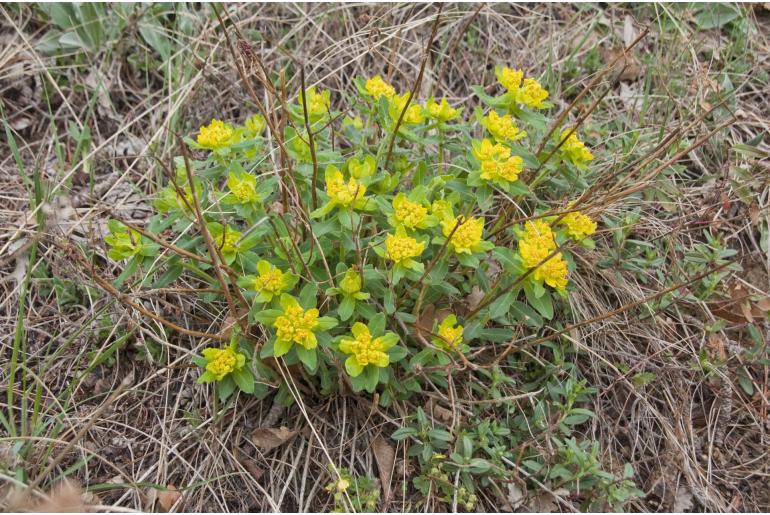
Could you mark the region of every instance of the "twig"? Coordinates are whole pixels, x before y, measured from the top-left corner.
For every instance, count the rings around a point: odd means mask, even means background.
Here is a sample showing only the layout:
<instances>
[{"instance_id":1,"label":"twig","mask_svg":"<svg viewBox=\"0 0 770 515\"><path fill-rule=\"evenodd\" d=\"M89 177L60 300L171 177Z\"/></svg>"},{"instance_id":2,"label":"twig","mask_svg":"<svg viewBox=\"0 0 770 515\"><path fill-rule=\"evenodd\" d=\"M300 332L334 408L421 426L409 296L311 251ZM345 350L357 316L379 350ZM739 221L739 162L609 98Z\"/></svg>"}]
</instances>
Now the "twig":
<instances>
[{"instance_id":1,"label":"twig","mask_svg":"<svg viewBox=\"0 0 770 515\"><path fill-rule=\"evenodd\" d=\"M305 75L304 66L300 66L300 75L302 92L302 96L301 94L305 127L308 134L308 143L310 150L313 167L313 172L312 176L311 189L312 204L313 210L317 209L318 205L316 186L318 179L318 163L315 149L313 132L310 124L307 106L307 100L306 98L307 92L305 84Z\"/></svg>"},{"instance_id":2,"label":"twig","mask_svg":"<svg viewBox=\"0 0 770 515\"><path fill-rule=\"evenodd\" d=\"M213 240L201 211L199 199L195 190L193 171L190 165L187 150L183 140L179 138L180 147L183 157L186 172L193 199L194 212L197 220L200 231L208 248L214 270L222 289L228 304L232 318L238 321L245 334L247 331L247 324L239 314L232 296L229 286L225 280L220 265L224 261L219 251ZM223 237L228 229L228 228L225 224L223 227ZM248 310L248 303L245 308Z\"/></svg>"},{"instance_id":3,"label":"twig","mask_svg":"<svg viewBox=\"0 0 770 515\"><path fill-rule=\"evenodd\" d=\"M436 35L441 15L443 8L443 4L439 4L439 9L434 22L431 35L425 50L425 54L416 80L411 90L403 108L395 125L389 144L383 169L387 170L391 159L395 140L400 126L413 98L421 83L423 78L424 72L433 42Z\"/></svg>"},{"instance_id":4,"label":"twig","mask_svg":"<svg viewBox=\"0 0 770 515\"><path fill-rule=\"evenodd\" d=\"M563 122L569 113L574 107L594 86L600 82L603 78L615 65L621 58L626 58L628 52L649 33L649 27L645 27L644 31L620 54L608 65L593 78L589 83L558 116L549 129L539 146L536 155L540 154L553 133Z\"/></svg>"}]
</instances>

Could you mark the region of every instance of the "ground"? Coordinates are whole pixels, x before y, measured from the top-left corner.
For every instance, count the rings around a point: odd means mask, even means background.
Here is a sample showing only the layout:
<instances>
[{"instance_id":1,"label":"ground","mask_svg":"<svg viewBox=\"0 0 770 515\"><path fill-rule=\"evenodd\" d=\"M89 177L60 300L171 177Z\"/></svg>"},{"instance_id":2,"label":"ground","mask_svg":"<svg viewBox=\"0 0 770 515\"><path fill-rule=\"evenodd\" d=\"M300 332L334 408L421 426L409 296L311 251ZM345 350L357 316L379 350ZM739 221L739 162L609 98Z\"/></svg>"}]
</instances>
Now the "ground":
<instances>
[{"instance_id":1,"label":"ground","mask_svg":"<svg viewBox=\"0 0 770 515\"><path fill-rule=\"evenodd\" d=\"M596 442L600 467L619 476L628 462L641 495L624 504L631 511L770 511L769 366L770 253L768 246L770 87L770 12L767 5L444 4L418 96L444 96L470 113L479 103L470 86L493 84L495 64L517 65L548 85L558 113L578 98L570 117L581 117L606 189L596 249L581 251L562 326L574 325L559 338L571 349L560 361L546 345L511 354L522 368L510 367L514 384L500 388L508 405L486 404L467 372L458 376L454 397L434 392L383 409L371 395L324 395L305 389L293 406L284 407L271 396L258 400L244 396L233 410L217 411L210 391L194 383L199 372L190 359L202 346L195 338L170 332L100 287L93 276L116 278L123 265L106 258L106 221L115 215L140 226L153 212L152 199L165 183L161 164L179 155L177 142L214 118L240 121L254 110L217 16L208 4L70 7L4 4L0 9L0 93L3 125L0 139L0 384L5 392L0 413L0 478L5 506L29 508L52 492L53 507L82 502L100 509L171 511L330 511L336 503L325 487L335 481L329 462L372 480L383 511L457 509L433 490L426 497L415 492L416 463L403 441L390 438L420 406L432 424L454 426L474 420L498 420L549 401L548 393L519 396L531 360L546 360L551 378L573 377L596 389L582 404L595 414L575 428L578 440ZM431 4L242 4L225 6L228 35L250 43L236 51L242 60L254 54L274 82L296 91L302 66L308 82L330 90L336 103L355 93L353 78L380 74L404 92L414 85L439 7ZM508 462L504 480L478 484L476 510L577 511L588 507L582 494L535 480L519 463ZM129 291L133 302L184 327L221 328L226 309L192 297L184 280L160 291ZM549 429L520 444L554 455ZM618 56L617 65L582 98L577 95ZM714 263L727 265L717 273L691 280ZM64 477L70 479L71 491L55 490ZM639 192L612 197L637 182ZM651 180L641 173L665 165ZM673 144L656 154L660 142Z\"/></svg>"}]
</instances>

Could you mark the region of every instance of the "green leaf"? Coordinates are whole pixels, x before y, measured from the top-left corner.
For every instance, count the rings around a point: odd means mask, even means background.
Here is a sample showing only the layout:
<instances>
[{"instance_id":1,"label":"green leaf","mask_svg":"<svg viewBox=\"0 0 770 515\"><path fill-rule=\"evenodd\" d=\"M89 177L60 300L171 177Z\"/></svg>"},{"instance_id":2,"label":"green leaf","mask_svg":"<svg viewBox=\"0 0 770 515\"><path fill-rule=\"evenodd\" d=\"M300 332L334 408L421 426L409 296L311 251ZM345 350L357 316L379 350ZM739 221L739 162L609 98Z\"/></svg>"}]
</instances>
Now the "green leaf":
<instances>
[{"instance_id":1,"label":"green leaf","mask_svg":"<svg viewBox=\"0 0 770 515\"><path fill-rule=\"evenodd\" d=\"M418 432L417 428L413 427L402 427L395 431L391 436L392 439L396 441L401 441L409 437L417 434Z\"/></svg>"},{"instance_id":2,"label":"green leaf","mask_svg":"<svg viewBox=\"0 0 770 515\"><path fill-rule=\"evenodd\" d=\"M395 346L388 350L389 359L391 363L395 363L401 360L407 356L408 352L404 347L400 346Z\"/></svg>"},{"instance_id":3,"label":"green leaf","mask_svg":"<svg viewBox=\"0 0 770 515\"><path fill-rule=\"evenodd\" d=\"M255 383L254 377L249 369L245 367L240 370L233 372L231 375L233 379L242 392L250 394L254 393Z\"/></svg>"},{"instance_id":4,"label":"green leaf","mask_svg":"<svg viewBox=\"0 0 770 515\"><path fill-rule=\"evenodd\" d=\"M163 27L158 24L154 18L149 20L144 20L138 23L139 32L144 40L159 54L164 61L169 58L171 50L169 40L164 31Z\"/></svg>"},{"instance_id":5,"label":"green leaf","mask_svg":"<svg viewBox=\"0 0 770 515\"><path fill-rule=\"evenodd\" d=\"M632 382L637 386L643 386L653 381L657 377L656 374L649 372L636 373L632 378Z\"/></svg>"},{"instance_id":6,"label":"green leaf","mask_svg":"<svg viewBox=\"0 0 770 515\"><path fill-rule=\"evenodd\" d=\"M723 27L732 21L740 17L741 13L740 8L731 4L725 3L710 3L705 5L695 16L695 21L699 28L705 30Z\"/></svg>"},{"instance_id":7,"label":"green leaf","mask_svg":"<svg viewBox=\"0 0 770 515\"><path fill-rule=\"evenodd\" d=\"M274 357L279 357L284 355L290 351L293 345L291 341L280 340L276 340L274 345L273 354Z\"/></svg>"},{"instance_id":8,"label":"green leaf","mask_svg":"<svg viewBox=\"0 0 770 515\"><path fill-rule=\"evenodd\" d=\"M478 85L472 85L471 89L477 97L478 96L481 101L486 104L493 107L505 107L507 104L507 100L503 96L499 97L493 97L487 94L482 86Z\"/></svg>"},{"instance_id":9,"label":"green leaf","mask_svg":"<svg viewBox=\"0 0 770 515\"><path fill-rule=\"evenodd\" d=\"M535 310L523 302L516 301L511 304L511 312L517 320L523 322L529 326L538 328L543 326L543 319Z\"/></svg>"},{"instance_id":10,"label":"green leaf","mask_svg":"<svg viewBox=\"0 0 770 515\"><path fill-rule=\"evenodd\" d=\"M221 402L225 402L232 394L235 390L236 384L230 375L226 376L220 381L216 383L216 390L218 395Z\"/></svg>"},{"instance_id":11,"label":"green leaf","mask_svg":"<svg viewBox=\"0 0 770 515\"><path fill-rule=\"evenodd\" d=\"M354 311L355 307L355 299L350 296L345 296L339 306L337 312L339 316L341 321L345 321L349 319L352 315Z\"/></svg>"},{"instance_id":12,"label":"green leaf","mask_svg":"<svg viewBox=\"0 0 770 515\"><path fill-rule=\"evenodd\" d=\"M433 429L428 432L429 439L430 438L433 440L439 440L445 442L451 442L452 438L451 434L447 431L443 429Z\"/></svg>"},{"instance_id":13,"label":"green leaf","mask_svg":"<svg viewBox=\"0 0 770 515\"><path fill-rule=\"evenodd\" d=\"M527 300L532 307L544 318L548 320L552 319L554 313L551 295L546 291L542 296L538 297L536 293L536 289L531 281L526 281L524 285L524 289Z\"/></svg>"},{"instance_id":14,"label":"green leaf","mask_svg":"<svg viewBox=\"0 0 770 515\"><path fill-rule=\"evenodd\" d=\"M299 359L305 366L309 373L315 373L318 363L317 352L317 348L311 349L307 349L301 346L302 345L298 345L294 348L296 348L297 355Z\"/></svg>"},{"instance_id":15,"label":"green leaf","mask_svg":"<svg viewBox=\"0 0 770 515\"><path fill-rule=\"evenodd\" d=\"M258 312L254 314L254 320L264 325L268 326L272 326L275 322L277 318L283 314L283 310L273 309L267 309Z\"/></svg>"},{"instance_id":16,"label":"green leaf","mask_svg":"<svg viewBox=\"0 0 770 515\"><path fill-rule=\"evenodd\" d=\"M302 307L306 309L312 308L316 306L316 299L318 292L318 286L314 283L307 283L300 292L299 297L299 302Z\"/></svg>"},{"instance_id":17,"label":"green leaf","mask_svg":"<svg viewBox=\"0 0 770 515\"><path fill-rule=\"evenodd\" d=\"M386 289L383 296L383 301L385 310L387 314L392 314L396 311L395 304L394 295L392 289Z\"/></svg>"},{"instance_id":18,"label":"green leaf","mask_svg":"<svg viewBox=\"0 0 770 515\"><path fill-rule=\"evenodd\" d=\"M385 332L386 321L384 313L377 313L373 318L369 320L368 326L372 335L376 337L381 335Z\"/></svg>"},{"instance_id":19,"label":"green leaf","mask_svg":"<svg viewBox=\"0 0 770 515\"><path fill-rule=\"evenodd\" d=\"M369 365L364 369L364 373L359 376L364 378L364 387L367 392L372 393L375 391L379 378L379 368L373 365Z\"/></svg>"},{"instance_id":20,"label":"green leaf","mask_svg":"<svg viewBox=\"0 0 770 515\"><path fill-rule=\"evenodd\" d=\"M469 471L474 474L483 474L489 471L492 467L491 463L486 460L479 458L475 458L470 461L469 466Z\"/></svg>"},{"instance_id":21,"label":"green leaf","mask_svg":"<svg viewBox=\"0 0 770 515\"><path fill-rule=\"evenodd\" d=\"M508 293L499 298L489 306L489 316L494 319L505 317L509 312L512 303L515 299L517 292L508 292Z\"/></svg>"},{"instance_id":22,"label":"green leaf","mask_svg":"<svg viewBox=\"0 0 770 515\"><path fill-rule=\"evenodd\" d=\"M317 323L316 329L319 331L327 331L337 326L337 319L328 316L324 316L317 319L318 325Z\"/></svg>"}]
</instances>

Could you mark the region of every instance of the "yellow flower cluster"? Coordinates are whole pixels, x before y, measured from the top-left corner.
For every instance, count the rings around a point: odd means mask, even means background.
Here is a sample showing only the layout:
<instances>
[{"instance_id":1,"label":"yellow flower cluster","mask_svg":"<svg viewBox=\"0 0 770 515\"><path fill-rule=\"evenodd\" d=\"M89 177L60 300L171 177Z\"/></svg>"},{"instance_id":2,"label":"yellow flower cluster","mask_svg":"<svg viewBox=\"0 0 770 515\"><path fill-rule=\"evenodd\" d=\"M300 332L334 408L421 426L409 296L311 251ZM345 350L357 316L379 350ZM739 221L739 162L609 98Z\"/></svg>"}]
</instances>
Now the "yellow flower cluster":
<instances>
[{"instance_id":1,"label":"yellow flower cluster","mask_svg":"<svg viewBox=\"0 0 770 515\"><path fill-rule=\"evenodd\" d=\"M386 256L390 259L397 263L403 262L404 260L420 256L425 248L425 243L421 243L412 237L396 234L389 234L385 240Z\"/></svg>"},{"instance_id":2,"label":"yellow flower cluster","mask_svg":"<svg viewBox=\"0 0 770 515\"><path fill-rule=\"evenodd\" d=\"M237 175L231 173L227 180L227 184L232 194L239 203L252 203L258 200L258 195L256 189L256 177L246 174Z\"/></svg>"},{"instance_id":3,"label":"yellow flower cluster","mask_svg":"<svg viewBox=\"0 0 770 515\"><path fill-rule=\"evenodd\" d=\"M560 223L566 226L567 232L570 237L577 241L581 240L595 232L598 224L586 215L578 211L567 213L560 221Z\"/></svg>"},{"instance_id":4,"label":"yellow flower cluster","mask_svg":"<svg viewBox=\"0 0 770 515\"><path fill-rule=\"evenodd\" d=\"M544 107L544 102L550 94L546 91L535 78L524 78L523 70L513 70L507 67L496 69L496 75L500 84L507 89L517 103L523 104L531 108L540 108Z\"/></svg>"},{"instance_id":5,"label":"yellow flower cluster","mask_svg":"<svg viewBox=\"0 0 770 515\"><path fill-rule=\"evenodd\" d=\"M419 105L413 104L407 108L402 120L403 123L410 125L418 124L424 121L423 109ZM390 111L391 118L396 122L404 109L410 93L406 93L402 95L394 95L391 100Z\"/></svg>"},{"instance_id":6,"label":"yellow flower cluster","mask_svg":"<svg viewBox=\"0 0 770 515\"><path fill-rule=\"evenodd\" d=\"M499 83L509 91L513 91L514 92L518 90L521 84L524 75L523 70L517 69L511 69L507 67L503 67L502 69L496 69L496 75Z\"/></svg>"},{"instance_id":7,"label":"yellow flower cluster","mask_svg":"<svg viewBox=\"0 0 770 515\"><path fill-rule=\"evenodd\" d=\"M254 281L254 289L258 292L265 292L273 294L278 294L283 291L284 283L283 272L276 267L271 267L263 272L265 273L260 272L256 277Z\"/></svg>"},{"instance_id":8,"label":"yellow flower cluster","mask_svg":"<svg viewBox=\"0 0 770 515\"><path fill-rule=\"evenodd\" d=\"M446 122L459 116L461 109L452 108L447 101L445 97L438 104L435 100L431 98L426 104L426 108L430 117L441 122Z\"/></svg>"},{"instance_id":9,"label":"yellow flower cluster","mask_svg":"<svg viewBox=\"0 0 770 515\"><path fill-rule=\"evenodd\" d=\"M395 89L391 85L384 81L380 75L375 75L375 76L367 80L365 84L365 90L368 95L373 97L376 101L383 96L388 99L392 99L396 93Z\"/></svg>"},{"instance_id":10,"label":"yellow flower cluster","mask_svg":"<svg viewBox=\"0 0 770 515\"><path fill-rule=\"evenodd\" d=\"M440 219L444 219L448 216L451 211L451 206L449 201L441 199L437 200L434 200L431 205L431 214L435 216Z\"/></svg>"},{"instance_id":11,"label":"yellow flower cluster","mask_svg":"<svg viewBox=\"0 0 770 515\"><path fill-rule=\"evenodd\" d=\"M593 160L594 156L588 149L583 142L579 140L575 132L573 132L561 146L559 150L565 158L577 166L582 166L587 162ZM565 129L561 134L561 139L564 139L566 135L570 132L570 129Z\"/></svg>"},{"instance_id":12,"label":"yellow flower cluster","mask_svg":"<svg viewBox=\"0 0 770 515\"><path fill-rule=\"evenodd\" d=\"M245 121L244 125L246 129L248 134L252 137L259 136L264 130L266 126L265 118L258 114L254 114Z\"/></svg>"},{"instance_id":13,"label":"yellow flower cluster","mask_svg":"<svg viewBox=\"0 0 770 515\"><path fill-rule=\"evenodd\" d=\"M427 208L418 203L408 200L405 195L397 195L393 202L394 217L397 222L409 229L413 229L424 221L427 214Z\"/></svg>"},{"instance_id":14,"label":"yellow flower cluster","mask_svg":"<svg viewBox=\"0 0 770 515\"><path fill-rule=\"evenodd\" d=\"M548 91L543 88L537 80L530 78L526 78L523 82L523 88L519 90L519 93L516 100L531 108L541 108L549 95Z\"/></svg>"},{"instance_id":15,"label":"yellow flower cluster","mask_svg":"<svg viewBox=\"0 0 770 515\"><path fill-rule=\"evenodd\" d=\"M242 203L247 203L254 202L257 198L255 186L246 182L240 182L231 190L234 196Z\"/></svg>"},{"instance_id":16,"label":"yellow flower cluster","mask_svg":"<svg viewBox=\"0 0 770 515\"><path fill-rule=\"evenodd\" d=\"M527 135L526 131L520 130L515 124L511 115L507 114L502 116L492 109L484 120L485 126L495 139L499 141L509 141L514 142L523 138Z\"/></svg>"},{"instance_id":17,"label":"yellow flower cluster","mask_svg":"<svg viewBox=\"0 0 770 515\"><path fill-rule=\"evenodd\" d=\"M313 331L318 324L318 320L319 311L315 308L304 310L300 305L296 303L284 307L284 313L277 318L274 324L277 340L284 342L296 343L309 350L314 349L317 345L317 340Z\"/></svg>"},{"instance_id":18,"label":"yellow flower cluster","mask_svg":"<svg viewBox=\"0 0 770 515\"><path fill-rule=\"evenodd\" d=\"M229 145L235 133L234 129L228 124L214 118L208 126L202 126L197 137L197 143L202 147L213 150Z\"/></svg>"},{"instance_id":19,"label":"yellow flower cluster","mask_svg":"<svg viewBox=\"0 0 770 515\"><path fill-rule=\"evenodd\" d=\"M245 356L235 351L233 347L229 346L223 349L213 348L207 348L202 351L202 354L207 363L205 368L215 380L220 381L226 376L231 373L242 369L245 364Z\"/></svg>"},{"instance_id":20,"label":"yellow flower cluster","mask_svg":"<svg viewBox=\"0 0 770 515\"><path fill-rule=\"evenodd\" d=\"M464 253L471 254L477 250L482 240L484 225L484 220L481 218L471 217L466 220L462 214L455 218L447 218L442 221L442 232L445 237L450 238L448 245L456 254Z\"/></svg>"},{"instance_id":21,"label":"yellow flower cluster","mask_svg":"<svg viewBox=\"0 0 770 515\"><path fill-rule=\"evenodd\" d=\"M382 337L373 338L368 327L360 322L356 322L352 328L352 332L354 339L343 338L340 343L340 351L351 356L354 356L357 363L362 367L373 364L381 368L387 367L390 361Z\"/></svg>"},{"instance_id":22,"label":"yellow flower cluster","mask_svg":"<svg viewBox=\"0 0 770 515\"><path fill-rule=\"evenodd\" d=\"M439 325L437 328L437 333L440 339L440 343L449 348L455 348L462 344L462 338L464 329L462 325L455 325L457 321L456 317L453 315L448 315Z\"/></svg>"},{"instance_id":23,"label":"yellow flower cluster","mask_svg":"<svg viewBox=\"0 0 770 515\"><path fill-rule=\"evenodd\" d=\"M539 220L525 224L525 234L518 244L519 252L525 267L529 269L537 267L533 273L533 279L541 281L558 290L564 290L568 283L567 279L568 271L567 264L560 251L544 263L539 264L557 248L553 233L548 223Z\"/></svg>"},{"instance_id":24,"label":"yellow flower cluster","mask_svg":"<svg viewBox=\"0 0 770 515\"><path fill-rule=\"evenodd\" d=\"M525 223L525 235L519 242L518 246L520 255L526 268L532 268L536 266L552 252L556 247L553 233L548 223L541 220L536 220Z\"/></svg>"},{"instance_id":25,"label":"yellow flower cluster","mask_svg":"<svg viewBox=\"0 0 770 515\"><path fill-rule=\"evenodd\" d=\"M345 293L349 295L355 294L361 290L362 286L362 280L360 274L351 268L347 270L343 278L340 282L340 289Z\"/></svg>"},{"instance_id":26,"label":"yellow flower cluster","mask_svg":"<svg viewBox=\"0 0 770 515\"><path fill-rule=\"evenodd\" d=\"M328 195L333 203L345 207L349 206L355 201L360 199L364 196L366 189L365 185L361 184L355 178L350 177L346 183L342 174L340 171L336 171L326 177L326 190Z\"/></svg>"},{"instance_id":27,"label":"yellow flower cluster","mask_svg":"<svg viewBox=\"0 0 770 515\"><path fill-rule=\"evenodd\" d=\"M472 151L473 155L479 160L481 168L480 178L488 181L507 182L513 182L517 180L519 175L523 168L523 159L518 156L511 156L510 149L498 143L494 145L489 139L483 139L478 148Z\"/></svg>"},{"instance_id":28,"label":"yellow flower cluster","mask_svg":"<svg viewBox=\"0 0 770 515\"><path fill-rule=\"evenodd\" d=\"M241 237L241 233L237 231L226 229L223 236L218 237L220 238L215 238L215 244L219 245L219 247L222 253L225 254L236 252L238 246L238 242Z\"/></svg>"},{"instance_id":29,"label":"yellow flower cluster","mask_svg":"<svg viewBox=\"0 0 770 515\"><path fill-rule=\"evenodd\" d=\"M310 87L306 92L306 98L308 114L311 118L314 118L322 116L328 113L330 109L330 92L328 91L317 92L315 87Z\"/></svg>"}]
</instances>

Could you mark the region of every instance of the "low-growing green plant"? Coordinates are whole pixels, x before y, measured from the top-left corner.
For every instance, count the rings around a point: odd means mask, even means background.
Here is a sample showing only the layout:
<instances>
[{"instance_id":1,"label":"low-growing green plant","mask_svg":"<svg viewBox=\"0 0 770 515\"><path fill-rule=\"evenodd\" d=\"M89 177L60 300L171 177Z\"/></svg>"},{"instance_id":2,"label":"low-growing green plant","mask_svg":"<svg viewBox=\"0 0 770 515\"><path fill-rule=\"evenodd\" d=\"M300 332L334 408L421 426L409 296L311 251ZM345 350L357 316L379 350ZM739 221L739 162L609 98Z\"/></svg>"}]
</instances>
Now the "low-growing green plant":
<instances>
[{"instance_id":1,"label":"low-growing green plant","mask_svg":"<svg viewBox=\"0 0 770 515\"><path fill-rule=\"evenodd\" d=\"M471 351L473 341L505 341L514 335L506 326L525 321L538 326L554 316L554 303L568 295L568 276L574 265L568 246L581 245L591 249L596 223L576 209L546 216L551 198L586 186L587 165L594 157L571 129L551 137L538 155L531 150L532 142L546 137L548 92L519 70L499 68L496 73L505 93L494 98L475 87L482 100L494 108L485 113L479 108L469 123L460 118L462 110L430 97L424 106L397 92L379 76L355 82L361 95L351 103L351 113L335 126L342 113L332 110L329 92L309 88L288 107L292 122L285 129L280 150L287 153L283 169L273 169L265 119L255 114L238 127L215 119L187 143L197 156L179 156L171 183L159 193L147 232L173 231L177 248L202 257L196 261L178 253L168 260L179 274L186 267L212 288L237 289L230 299L249 311L228 347L209 350L199 362L206 370L201 381L234 384L250 394L254 361L282 357L288 366L300 362L310 375L341 375L353 390L373 392L381 385L383 405L421 389L419 382L400 377L415 367L447 366ZM112 220L106 240L113 260L128 259L127 271L146 268L159 257L157 239ZM530 209L526 222L509 227L494 206L500 195ZM255 322L268 329L269 337L247 364L240 349ZM415 329L428 305L448 313L421 332ZM476 310L459 309L459 301L476 289L485 296ZM471 136L482 128L488 135L477 140ZM397 366L407 355L412 357L407 366ZM491 265L503 268L493 278ZM214 270L224 270L221 282Z\"/></svg>"},{"instance_id":2,"label":"low-growing green plant","mask_svg":"<svg viewBox=\"0 0 770 515\"><path fill-rule=\"evenodd\" d=\"M358 476L351 474L349 470L345 468L338 468L334 474L338 479L326 485L325 490L331 494L334 504L334 508L330 511L335 513L364 512L372 512L376 511L377 503L380 497L380 488L375 480L366 476Z\"/></svg>"},{"instance_id":3,"label":"low-growing green plant","mask_svg":"<svg viewBox=\"0 0 770 515\"><path fill-rule=\"evenodd\" d=\"M149 275L150 267L167 266L160 283L165 285L187 271L200 281L202 300L227 302L230 323L216 337L223 345L207 348L194 361L203 371L198 382L215 384L219 399L227 402L235 391L262 396L277 387L279 402L291 403L296 395L287 374L295 370L322 395L342 390L378 393L381 406L407 399L426 388L448 389L447 375L470 367L488 383L480 394L497 398L514 381L496 364L479 361L485 346L513 340L520 328L538 329L564 312L576 266L572 252L578 248L593 249L594 218L581 211L586 199L577 194L591 185L590 164L594 157L573 128L559 128L543 114L551 107L548 93L535 78L525 78L522 71L498 67L499 96L491 96L480 85L472 88L489 110L477 108L468 121L446 98L417 103L410 93L401 95L379 76L354 80L359 94L341 111L333 109L329 92L309 87L288 104L286 129L277 132L274 121L255 114L238 125L216 120L201 128L195 139L187 138L166 186L155 199L156 214L141 233L116 221L110 222L109 257L128 261L126 270ZM420 409L414 426L407 426L395 437L411 439L409 454L418 458L422 470L414 486L422 490L435 487L446 498L471 510L476 501L474 482L505 476L505 459L520 460L511 450L531 424L543 431L555 426L554 444L565 450L564 462L571 475L553 479L584 485L589 477L598 477L596 457L582 443L573 445L572 427L586 421L592 413L577 405L591 389L574 379L549 385L549 401L557 407L536 409L529 416L508 414L506 423L484 420L456 434L430 425ZM453 491L457 474L463 485L462 493ZM513 437L508 421L518 428Z\"/></svg>"}]
</instances>

